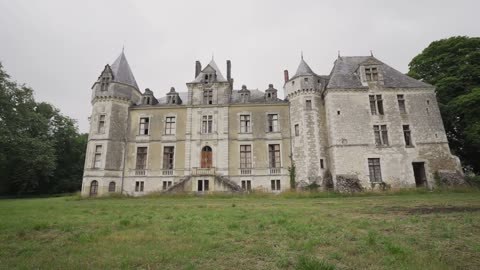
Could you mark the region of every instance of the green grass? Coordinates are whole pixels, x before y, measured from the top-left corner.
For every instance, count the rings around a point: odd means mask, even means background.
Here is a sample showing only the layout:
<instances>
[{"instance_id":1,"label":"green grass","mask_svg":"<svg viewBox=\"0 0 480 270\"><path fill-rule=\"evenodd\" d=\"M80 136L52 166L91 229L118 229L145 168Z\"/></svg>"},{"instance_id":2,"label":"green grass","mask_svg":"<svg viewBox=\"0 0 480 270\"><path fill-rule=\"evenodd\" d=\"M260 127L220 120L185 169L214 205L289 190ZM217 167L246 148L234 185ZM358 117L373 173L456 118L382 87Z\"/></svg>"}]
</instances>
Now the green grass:
<instances>
[{"instance_id":1,"label":"green grass","mask_svg":"<svg viewBox=\"0 0 480 270\"><path fill-rule=\"evenodd\" d=\"M0 200L0 269L236 269L477 269L480 264L480 191L430 191L406 191L386 195L382 193L347 196L330 193L285 194L278 196L259 194L244 196L229 196L221 195L201 197L196 196L174 195L166 197L79 199L75 196L35 199Z\"/></svg>"}]
</instances>

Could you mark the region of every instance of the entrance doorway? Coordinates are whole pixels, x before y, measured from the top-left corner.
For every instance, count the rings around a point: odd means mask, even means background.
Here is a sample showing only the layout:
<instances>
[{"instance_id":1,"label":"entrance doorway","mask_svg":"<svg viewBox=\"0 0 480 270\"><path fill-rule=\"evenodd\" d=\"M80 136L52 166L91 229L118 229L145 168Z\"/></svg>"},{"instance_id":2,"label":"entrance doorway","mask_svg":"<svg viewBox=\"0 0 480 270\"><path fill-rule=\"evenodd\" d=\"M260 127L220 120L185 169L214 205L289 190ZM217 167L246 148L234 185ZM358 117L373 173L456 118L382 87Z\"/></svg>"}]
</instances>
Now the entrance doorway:
<instances>
[{"instance_id":1,"label":"entrance doorway","mask_svg":"<svg viewBox=\"0 0 480 270\"><path fill-rule=\"evenodd\" d=\"M197 191L201 192L204 191L209 191L209 180L198 180L197 189Z\"/></svg>"},{"instance_id":2,"label":"entrance doorway","mask_svg":"<svg viewBox=\"0 0 480 270\"><path fill-rule=\"evenodd\" d=\"M424 162L413 162L412 164L414 172L416 187L426 187L427 180L426 177Z\"/></svg>"},{"instance_id":3,"label":"entrance doorway","mask_svg":"<svg viewBox=\"0 0 480 270\"><path fill-rule=\"evenodd\" d=\"M202 148L201 157L201 168L212 168L212 148L208 146L206 146Z\"/></svg>"}]
</instances>

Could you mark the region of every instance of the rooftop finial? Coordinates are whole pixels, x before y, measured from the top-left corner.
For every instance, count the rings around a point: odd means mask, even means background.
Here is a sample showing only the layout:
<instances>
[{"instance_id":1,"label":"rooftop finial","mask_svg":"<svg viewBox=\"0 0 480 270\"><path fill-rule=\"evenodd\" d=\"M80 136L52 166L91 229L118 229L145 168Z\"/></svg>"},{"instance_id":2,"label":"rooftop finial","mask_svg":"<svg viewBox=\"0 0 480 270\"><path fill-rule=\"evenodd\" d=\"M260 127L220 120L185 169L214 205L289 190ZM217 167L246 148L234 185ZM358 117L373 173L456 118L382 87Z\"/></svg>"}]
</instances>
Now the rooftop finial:
<instances>
[{"instance_id":1,"label":"rooftop finial","mask_svg":"<svg viewBox=\"0 0 480 270\"><path fill-rule=\"evenodd\" d=\"M214 52L212 52L212 61L214 61Z\"/></svg>"},{"instance_id":2,"label":"rooftop finial","mask_svg":"<svg viewBox=\"0 0 480 270\"><path fill-rule=\"evenodd\" d=\"M373 53L372 49L371 51L370 49L370 53L372 57L374 56Z\"/></svg>"},{"instance_id":3,"label":"rooftop finial","mask_svg":"<svg viewBox=\"0 0 480 270\"><path fill-rule=\"evenodd\" d=\"M338 50L338 58L342 57L341 56L340 54L340 50Z\"/></svg>"},{"instance_id":4,"label":"rooftop finial","mask_svg":"<svg viewBox=\"0 0 480 270\"><path fill-rule=\"evenodd\" d=\"M124 53L124 47L126 46L122 45L122 53Z\"/></svg>"},{"instance_id":5,"label":"rooftop finial","mask_svg":"<svg viewBox=\"0 0 480 270\"><path fill-rule=\"evenodd\" d=\"M303 61L303 50L301 50L301 58Z\"/></svg>"}]
</instances>

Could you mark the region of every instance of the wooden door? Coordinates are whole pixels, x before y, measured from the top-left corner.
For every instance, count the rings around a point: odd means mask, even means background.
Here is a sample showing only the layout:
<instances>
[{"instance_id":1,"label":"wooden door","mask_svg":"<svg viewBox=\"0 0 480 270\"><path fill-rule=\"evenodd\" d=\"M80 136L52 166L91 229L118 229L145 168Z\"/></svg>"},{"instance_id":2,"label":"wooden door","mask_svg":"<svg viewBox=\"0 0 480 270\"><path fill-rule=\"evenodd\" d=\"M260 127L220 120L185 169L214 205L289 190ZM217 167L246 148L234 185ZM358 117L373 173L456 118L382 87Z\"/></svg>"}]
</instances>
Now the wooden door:
<instances>
[{"instance_id":1,"label":"wooden door","mask_svg":"<svg viewBox=\"0 0 480 270\"><path fill-rule=\"evenodd\" d=\"M209 146L205 146L202 150L201 155L201 168L211 168L212 166L212 150Z\"/></svg>"}]
</instances>

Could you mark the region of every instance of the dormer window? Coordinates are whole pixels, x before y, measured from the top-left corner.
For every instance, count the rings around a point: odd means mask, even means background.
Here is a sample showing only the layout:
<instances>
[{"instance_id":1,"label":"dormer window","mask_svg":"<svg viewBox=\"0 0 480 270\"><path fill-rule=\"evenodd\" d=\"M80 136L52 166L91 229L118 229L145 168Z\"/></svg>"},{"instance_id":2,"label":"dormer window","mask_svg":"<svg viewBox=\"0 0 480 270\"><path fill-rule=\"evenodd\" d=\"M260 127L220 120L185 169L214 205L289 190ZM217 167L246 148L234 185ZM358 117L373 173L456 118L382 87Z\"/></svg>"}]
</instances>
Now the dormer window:
<instances>
[{"instance_id":1,"label":"dormer window","mask_svg":"<svg viewBox=\"0 0 480 270\"><path fill-rule=\"evenodd\" d=\"M365 67L365 71L366 81L378 81L378 69L375 67Z\"/></svg>"},{"instance_id":2,"label":"dormer window","mask_svg":"<svg viewBox=\"0 0 480 270\"><path fill-rule=\"evenodd\" d=\"M307 82L308 82L308 78L304 78L304 81Z\"/></svg>"},{"instance_id":3,"label":"dormer window","mask_svg":"<svg viewBox=\"0 0 480 270\"><path fill-rule=\"evenodd\" d=\"M102 77L101 82L101 91L106 91L108 90L108 86L110 79L107 77Z\"/></svg>"}]
</instances>

